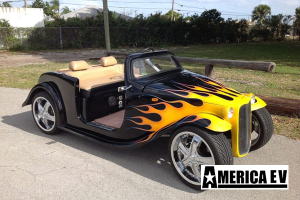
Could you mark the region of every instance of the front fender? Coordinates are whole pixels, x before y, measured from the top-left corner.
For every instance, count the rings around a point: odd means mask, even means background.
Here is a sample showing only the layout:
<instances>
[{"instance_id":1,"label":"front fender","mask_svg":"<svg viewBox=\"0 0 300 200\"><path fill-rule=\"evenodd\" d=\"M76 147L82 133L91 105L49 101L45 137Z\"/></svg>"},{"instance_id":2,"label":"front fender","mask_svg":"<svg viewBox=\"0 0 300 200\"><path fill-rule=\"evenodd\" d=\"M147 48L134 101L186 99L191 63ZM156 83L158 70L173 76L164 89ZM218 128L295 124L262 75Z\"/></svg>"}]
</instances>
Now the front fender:
<instances>
[{"instance_id":1,"label":"front fender","mask_svg":"<svg viewBox=\"0 0 300 200\"><path fill-rule=\"evenodd\" d=\"M212 114L208 113L198 113L191 115L187 116L182 119L178 121L173 123L157 132L154 132L137 142L138 143L142 143L151 141L160 137L164 134L172 133L182 126L189 125L206 129L216 132L225 132L231 130L231 124L228 122Z\"/></svg>"},{"instance_id":2,"label":"front fender","mask_svg":"<svg viewBox=\"0 0 300 200\"><path fill-rule=\"evenodd\" d=\"M38 84L32 88L27 98L22 105L22 107L32 104L33 98L37 93L44 91L48 92L49 94L52 98L57 106L61 121L60 125L63 124L64 124L66 118L65 117L64 107L61 96L59 91L54 85L49 82L46 82Z\"/></svg>"},{"instance_id":3,"label":"front fender","mask_svg":"<svg viewBox=\"0 0 300 200\"><path fill-rule=\"evenodd\" d=\"M264 107L267 105L262 99L256 96L255 99L256 97L256 102L255 103L251 105L251 111L254 111Z\"/></svg>"},{"instance_id":4,"label":"front fender","mask_svg":"<svg viewBox=\"0 0 300 200\"><path fill-rule=\"evenodd\" d=\"M208 113L199 113L186 117L183 121L182 119L181 125L185 124L189 124L202 127L215 132L225 132L231 130L231 124L228 122L212 114Z\"/></svg>"},{"instance_id":5,"label":"front fender","mask_svg":"<svg viewBox=\"0 0 300 200\"><path fill-rule=\"evenodd\" d=\"M255 103L251 105L251 111L254 111L264 107L267 105L262 99L256 96L255 97L256 101ZM255 94L251 93L243 93L243 94L251 99L251 96Z\"/></svg>"}]
</instances>

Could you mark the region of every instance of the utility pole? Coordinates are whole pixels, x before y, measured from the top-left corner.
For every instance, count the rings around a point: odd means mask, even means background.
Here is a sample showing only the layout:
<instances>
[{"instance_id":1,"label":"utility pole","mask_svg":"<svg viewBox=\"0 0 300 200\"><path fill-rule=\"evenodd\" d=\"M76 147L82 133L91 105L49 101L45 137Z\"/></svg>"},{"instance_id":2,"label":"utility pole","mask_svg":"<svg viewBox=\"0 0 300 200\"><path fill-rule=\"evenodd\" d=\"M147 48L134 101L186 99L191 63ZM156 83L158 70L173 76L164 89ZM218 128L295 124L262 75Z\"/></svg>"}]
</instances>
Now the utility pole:
<instances>
[{"instance_id":1,"label":"utility pole","mask_svg":"<svg viewBox=\"0 0 300 200\"><path fill-rule=\"evenodd\" d=\"M172 0L172 6L171 19L171 23L173 21L173 17L174 5L174 0Z\"/></svg>"},{"instance_id":2,"label":"utility pole","mask_svg":"<svg viewBox=\"0 0 300 200\"><path fill-rule=\"evenodd\" d=\"M24 0L25 8L27 8L27 0Z\"/></svg>"},{"instance_id":3,"label":"utility pole","mask_svg":"<svg viewBox=\"0 0 300 200\"><path fill-rule=\"evenodd\" d=\"M103 4L104 20L104 25L105 33L106 47L107 51L110 51L111 50L110 43L109 25L108 14L108 7L107 0L103 0Z\"/></svg>"}]
</instances>

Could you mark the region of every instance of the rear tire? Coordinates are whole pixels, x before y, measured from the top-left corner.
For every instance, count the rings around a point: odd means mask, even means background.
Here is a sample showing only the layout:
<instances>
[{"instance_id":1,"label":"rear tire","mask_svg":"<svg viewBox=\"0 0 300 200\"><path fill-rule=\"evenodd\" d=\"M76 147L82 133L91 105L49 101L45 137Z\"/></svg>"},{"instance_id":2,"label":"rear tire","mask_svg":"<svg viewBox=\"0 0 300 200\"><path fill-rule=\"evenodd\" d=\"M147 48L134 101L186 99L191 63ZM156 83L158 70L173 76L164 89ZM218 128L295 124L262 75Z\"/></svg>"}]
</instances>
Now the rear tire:
<instances>
[{"instance_id":1,"label":"rear tire","mask_svg":"<svg viewBox=\"0 0 300 200\"><path fill-rule=\"evenodd\" d=\"M58 109L56 105L50 95L45 91L36 94L33 99L32 104L32 113L34 120L39 128L40 128L40 130L49 135L52 135L57 133L61 131L58 128L58 123L60 119Z\"/></svg>"},{"instance_id":2,"label":"rear tire","mask_svg":"<svg viewBox=\"0 0 300 200\"><path fill-rule=\"evenodd\" d=\"M216 165L233 165L233 155L231 147L227 139L223 133L217 133L207 130L203 130L199 128L190 126L186 126L179 129L171 136L168 149L172 167L179 178L187 185L197 190L201 190L201 165L207 164Z\"/></svg>"},{"instance_id":3,"label":"rear tire","mask_svg":"<svg viewBox=\"0 0 300 200\"><path fill-rule=\"evenodd\" d=\"M273 134L273 121L270 114L269 113L266 108L261 108L261 109L253 111L252 114L252 131L253 129L251 140L251 146L250 151L253 151L258 149L264 146L271 138Z\"/></svg>"}]
</instances>

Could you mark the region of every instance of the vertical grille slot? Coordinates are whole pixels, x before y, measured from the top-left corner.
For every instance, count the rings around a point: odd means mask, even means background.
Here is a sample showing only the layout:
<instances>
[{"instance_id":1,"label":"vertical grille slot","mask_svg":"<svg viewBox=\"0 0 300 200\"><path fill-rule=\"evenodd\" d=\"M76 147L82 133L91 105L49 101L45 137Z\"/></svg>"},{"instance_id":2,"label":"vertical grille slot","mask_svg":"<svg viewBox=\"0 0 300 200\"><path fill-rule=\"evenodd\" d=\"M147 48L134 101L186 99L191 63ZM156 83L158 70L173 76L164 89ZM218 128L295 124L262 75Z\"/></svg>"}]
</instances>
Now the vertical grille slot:
<instances>
[{"instance_id":1,"label":"vertical grille slot","mask_svg":"<svg viewBox=\"0 0 300 200\"><path fill-rule=\"evenodd\" d=\"M250 116L251 118L251 106L250 101L249 103L242 106L241 107L239 113L239 154L242 155L248 153L250 148L250 133L251 129L250 125L251 121Z\"/></svg>"}]
</instances>

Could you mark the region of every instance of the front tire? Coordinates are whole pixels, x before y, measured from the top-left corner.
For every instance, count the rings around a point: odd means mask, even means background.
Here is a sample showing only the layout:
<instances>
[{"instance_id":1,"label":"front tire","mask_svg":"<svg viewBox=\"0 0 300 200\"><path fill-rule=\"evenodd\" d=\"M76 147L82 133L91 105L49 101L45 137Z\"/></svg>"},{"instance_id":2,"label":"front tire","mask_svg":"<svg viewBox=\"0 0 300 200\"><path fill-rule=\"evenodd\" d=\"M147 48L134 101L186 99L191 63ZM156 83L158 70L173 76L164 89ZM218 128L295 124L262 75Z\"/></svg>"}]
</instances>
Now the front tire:
<instances>
[{"instance_id":1,"label":"front tire","mask_svg":"<svg viewBox=\"0 0 300 200\"><path fill-rule=\"evenodd\" d=\"M226 137L221 133L217 133L206 130L203 130L196 127L188 126L179 129L171 136L168 149L172 167L177 175L184 183L193 188L197 190L201 190L201 165L207 164L208 165L233 165L233 155L231 147Z\"/></svg>"},{"instance_id":2,"label":"front tire","mask_svg":"<svg viewBox=\"0 0 300 200\"><path fill-rule=\"evenodd\" d=\"M250 151L253 151L258 149L265 145L271 138L273 134L273 121L270 114L269 113L266 108L262 108L252 112L252 127L251 142L251 146Z\"/></svg>"},{"instance_id":3,"label":"front tire","mask_svg":"<svg viewBox=\"0 0 300 200\"><path fill-rule=\"evenodd\" d=\"M56 105L51 97L47 92L43 91L36 94L33 99L32 106L32 114L35 121L38 127L45 133L51 135L55 134L59 132L58 126L59 118L58 109Z\"/></svg>"}]
</instances>

